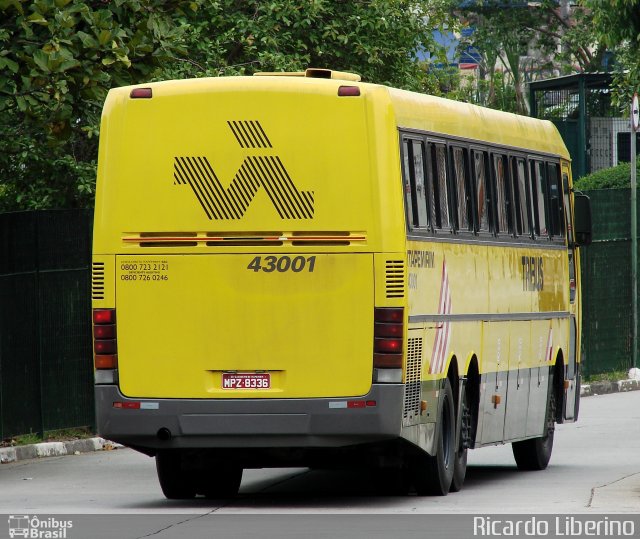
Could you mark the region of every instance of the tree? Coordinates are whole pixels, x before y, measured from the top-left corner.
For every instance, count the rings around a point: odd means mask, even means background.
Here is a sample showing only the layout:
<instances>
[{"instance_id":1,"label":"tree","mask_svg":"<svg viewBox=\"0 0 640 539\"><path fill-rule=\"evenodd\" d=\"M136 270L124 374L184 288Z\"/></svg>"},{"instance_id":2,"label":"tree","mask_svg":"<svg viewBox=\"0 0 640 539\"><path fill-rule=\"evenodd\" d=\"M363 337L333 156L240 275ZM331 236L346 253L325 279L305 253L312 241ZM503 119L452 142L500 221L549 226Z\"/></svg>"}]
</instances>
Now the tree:
<instances>
[{"instance_id":1,"label":"tree","mask_svg":"<svg viewBox=\"0 0 640 539\"><path fill-rule=\"evenodd\" d=\"M301 71L308 67L327 67L332 69L357 72L367 81L420 90L424 74L417 60L419 51L436 52L437 47L432 34L434 29L442 27L450 16L447 0L304 0L283 0L268 2L261 0L221 0L204 4L198 12L191 15L185 36L190 52L189 56L169 71L176 76L212 76L242 74L251 74L257 71Z\"/></svg>"},{"instance_id":2,"label":"tree","mask_svg":"<svg viewBox=\"0 0 640 539\"><path fill-rule=\"evenodd\" d=\"M297 71L313 66L361 73L365 80L419 90L429 81L416 58L420 50L436 51L431 29L442 26L449 13L447 0L190 0L0 0L0 210L31 208L88 206L92 204L100 113L108 88L159 79L247 74L259 71Z\"/></svg>"},{"instance_id":3,"label":"tree","mask_svg":"<svg viewBox=\"0 0 640 539\"><path fill-rule=\"evenodd\" d=\"M631 101L631 97L634 91L640 91L640 2L636 0L582 0L582 4L591 11L593 18L593 31L596 37L611 51L615 54L614 93L614 103L618 104L621 108L626 109Z\"/></svg>"},{"instance_id":4,"label":"tree","mask_svg":"<svg viewBox=\"0 0 640 539\"><path fill-rule=\"evenodd\" d=\"M0 144L0 181L3 187L0 209L87 206L92 201L97 151L97 138L101 107L109 87L137 82L156 75L165 60L180 52L182 30L174 23L174 17L192 9L190 3L179 1L144 0L124 0L84 2L67 0L0 0Z\"/></svg>"},{"instance_id":5,"label":"tree","mask_svg":"<svg viewBox=\"0 0 640 539\"><path fill-rule=\"evenodd\" d=\"M598 69L601 54L593 45L593 39L590 34L590 12L582 9L559 7L557 1L547 0L534 4L526 2L510 2L503 0L480 0L475 4L460 10L466 24L474 27L474 31L468 39L462 41L462 47L474 46L480 53L482 57L481 71L488 79L487 92L479 98L479 104L525 114L528 110L524 87L525 83L537 79L580 71ZM507 83L511 86L514 98L511 103L500 99L510 92Z\"/></svg>"}]
</instances>

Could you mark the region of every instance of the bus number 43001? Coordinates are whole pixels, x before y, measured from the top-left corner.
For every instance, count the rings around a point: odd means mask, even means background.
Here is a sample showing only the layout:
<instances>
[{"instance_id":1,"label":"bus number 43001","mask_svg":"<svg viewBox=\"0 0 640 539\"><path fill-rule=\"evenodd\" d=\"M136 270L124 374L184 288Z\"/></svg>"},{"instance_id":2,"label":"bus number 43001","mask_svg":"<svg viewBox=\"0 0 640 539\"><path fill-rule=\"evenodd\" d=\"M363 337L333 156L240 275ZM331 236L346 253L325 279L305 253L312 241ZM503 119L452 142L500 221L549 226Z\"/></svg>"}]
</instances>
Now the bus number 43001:
<instances>
[{"instance_id":1,"label":"bus number 43001","mask_svg":"<svg viewBox=\"0 0 640 539\"><path fill-rule=\"evenodd\" d=\"M256 272L261 271L269 273L274 271L283 272L291 271L297 273L304 271L313 272L315 267L316 256L307 257L301 256L292 257L286 256L275 257L277 256L257 256L252 259L246 268Z\"/></svg>"}]
</instances>

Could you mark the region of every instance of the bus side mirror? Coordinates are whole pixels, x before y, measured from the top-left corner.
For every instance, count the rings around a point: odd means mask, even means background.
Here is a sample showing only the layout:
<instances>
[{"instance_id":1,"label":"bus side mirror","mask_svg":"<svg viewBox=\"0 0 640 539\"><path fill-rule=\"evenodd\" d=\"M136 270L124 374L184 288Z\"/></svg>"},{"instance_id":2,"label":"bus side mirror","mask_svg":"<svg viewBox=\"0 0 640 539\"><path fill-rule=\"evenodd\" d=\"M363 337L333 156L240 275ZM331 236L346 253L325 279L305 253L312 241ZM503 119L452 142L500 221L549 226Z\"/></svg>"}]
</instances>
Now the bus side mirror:
<instances>
[{"instance_id":1,"label":"bus side mirror","mask_svg":"<svg viewBox=\"0 0 640 539\"><path fill-rule=\"evenodd\" d=\"M577 246L587 246L591 244L592 240L592 229L591 206L589 197L581 193L576 193L574 199L574 210L575 214L574 227L574 235Z\"/></svg>"}]
</instances>

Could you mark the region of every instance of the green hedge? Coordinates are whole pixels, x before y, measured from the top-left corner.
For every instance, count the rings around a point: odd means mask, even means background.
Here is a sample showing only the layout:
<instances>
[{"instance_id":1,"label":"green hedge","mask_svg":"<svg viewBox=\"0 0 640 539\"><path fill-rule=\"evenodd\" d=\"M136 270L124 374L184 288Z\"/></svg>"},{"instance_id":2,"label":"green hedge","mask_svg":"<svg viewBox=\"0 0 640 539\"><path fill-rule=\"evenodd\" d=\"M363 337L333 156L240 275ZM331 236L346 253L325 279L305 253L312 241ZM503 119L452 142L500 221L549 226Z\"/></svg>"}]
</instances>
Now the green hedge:
<instances>
[{"instance_id":1,"label":"green hedge","mask_svg":"<svg viewBox=\"0 0 640 539\"><path fill-rule=\"evenodd\" d=\"M579 190L592 190L614 188L630 188L630 176L631 172L630 163L623 163L617 166L595 172L577 179L575 183L575 188ZM640 179L640 160L637 160L636 167L637 171L637 175Z\"/></svg>"}]
</instances>

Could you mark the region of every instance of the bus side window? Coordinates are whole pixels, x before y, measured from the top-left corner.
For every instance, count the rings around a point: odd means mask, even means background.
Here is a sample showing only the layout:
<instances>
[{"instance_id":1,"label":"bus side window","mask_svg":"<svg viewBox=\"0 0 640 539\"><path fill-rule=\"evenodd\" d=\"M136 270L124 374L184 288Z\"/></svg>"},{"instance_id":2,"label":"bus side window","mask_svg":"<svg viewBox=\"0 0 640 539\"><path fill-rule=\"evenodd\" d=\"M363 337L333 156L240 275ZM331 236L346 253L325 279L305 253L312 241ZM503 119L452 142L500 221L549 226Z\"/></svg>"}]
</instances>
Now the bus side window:
<instances>
[{"instance_id":1,"label":"bus side window","mask_svg":"<svg viewBox=\"0 0 640 539\"><path fill-rule=\"evenodd\" d=\"M517 236L530 236L529 211L528 213L530 194L528 188L528 184L526 176L526 166L524 158L512 158L512 178L514 199L515 219L515 231Z\"/></svg>"},{"instance_id":2,"label":"bus side window","mask_svg":"<svg viewBox=\"0 0 640 539\"><path fill-rule=\"evenodd\" d=\"M424 145L422 141L403 139L403 173L407 212L407 217L410 229L426 229L429 225L426 186L424 159Z\"/></svg>"},{"instance_id":3,"label":"bus side window","mask_svg":"<svg viewBox=\"0 0 640 539\"><path fill-rule=\"evenodd\" d=\"M486 171L485 154L481 151L473 150L473 166L475 185L476 201L477 217L478 221L476 227L479 232L490 232L489 202L490 198L487 188L487 176Z\"/></svg>"},{"instance_id":4,"label":"bus side window","mask_svg":"<svg viewBox=\"0 0 640 539\"><path fill-rule=\"evenodd\" d=\"M550 233L552 237L563 238L565 233L564 221L564 209L562 191L560 180L560 174L559 165L555 163L547 163L549 195L549 223Z\"/></svg>"},{"instance_id":5,"label":"bus side window","mask_svg":"<svg viewBox=\"0 0 640 539\"><path fill-rule=\"evenodd\" d=\"M534 223L534 232L537 237L549 237L548 223L546 209L546 180L544 162L532 160L530 163L533 199L532 204Z\"/></svg>"},{"instance_id":6,"label":"bus side window","mask_svg":"<svg viewBox=\"0 0 640 539\"><path fill-rule=\"evenodd\" d=\"M507 174L507 168L505 165L506 157L498 154L493 154L493 170L494 182L496 193L497 227L496 232L503 233L509 233L512 229L512 221L509 184Z\"/></svg>"},{"instance_id":7,"label":"bus side window","mask_svg":"<svg viewBox=\"0 0 640 539\"><path fill-rule=\"evenodd\" d=\"M446 146L439 144L430 144L432 161L434 194L435 204L435 228L442 229L451 229L451 224L449 206L448 186L447 177L447 163Z\"/></svg>"},{"instance_id":8,"label":"bus side window","mask_svg":"<svg viewBox=\"0 0 640 539\"><path fill-rule=\"evenodd\" d=\"M468 151L460 147L452 147L451 151L453 166L456 201L454 205L456 209L457 225L457 229L461 231L466 231L473 230L472 210L470 192L470 179L468 176Z\"/></svg>"}]
</instances>

